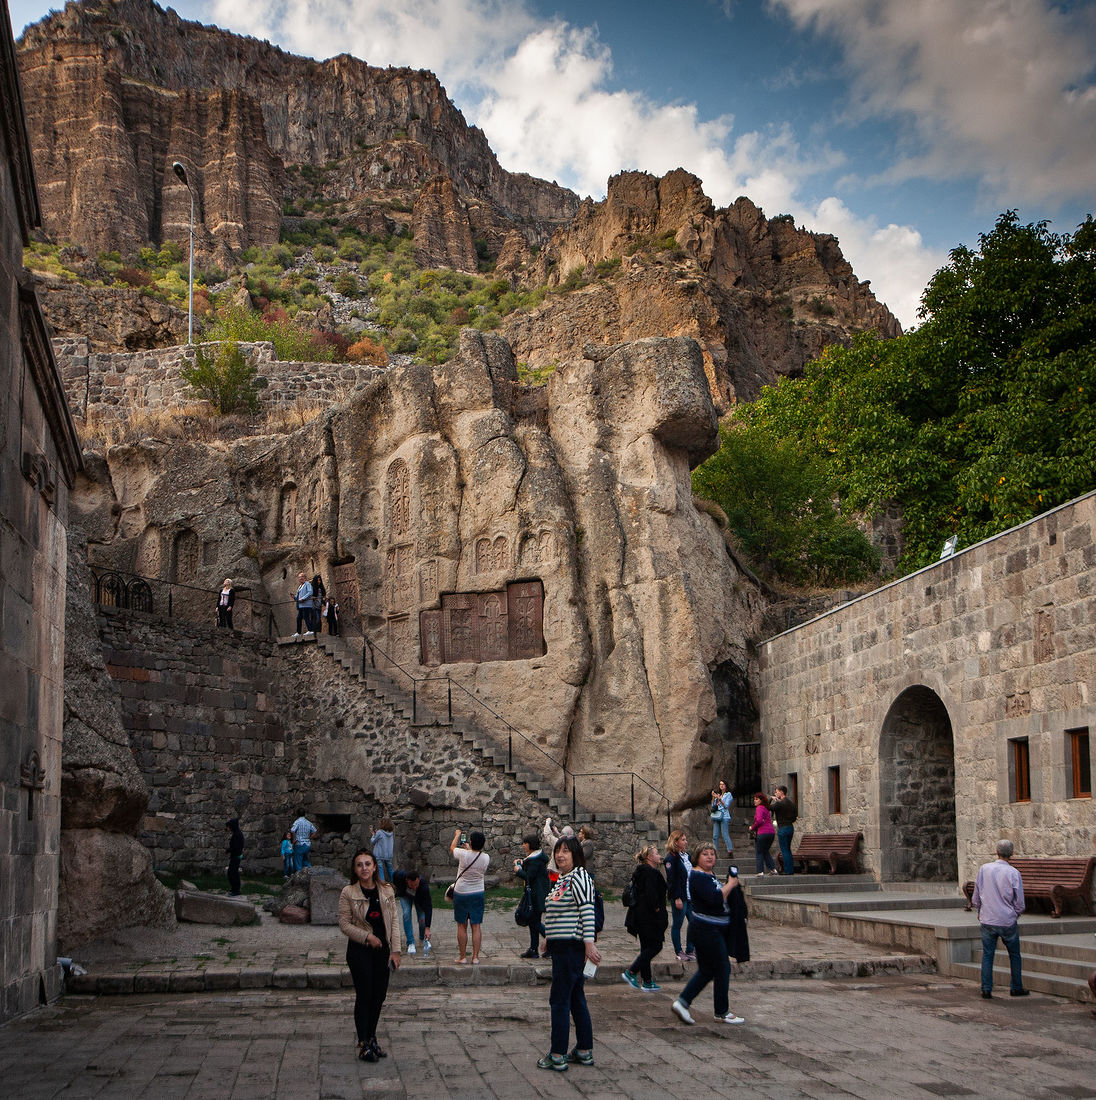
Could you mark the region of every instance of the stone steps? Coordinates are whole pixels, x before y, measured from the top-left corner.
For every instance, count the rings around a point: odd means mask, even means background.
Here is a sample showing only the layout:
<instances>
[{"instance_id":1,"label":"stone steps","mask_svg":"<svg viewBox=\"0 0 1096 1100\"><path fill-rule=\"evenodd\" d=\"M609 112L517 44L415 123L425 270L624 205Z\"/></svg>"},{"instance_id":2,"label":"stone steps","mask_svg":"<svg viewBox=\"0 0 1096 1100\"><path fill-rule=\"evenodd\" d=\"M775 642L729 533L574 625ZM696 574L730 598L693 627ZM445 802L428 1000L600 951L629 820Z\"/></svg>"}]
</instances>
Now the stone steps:
<instances>
[{"instance_id":1,"label":"stone steps","mask_svg":"<svg viewBox=\"0 0 1096 1100\"><path fill-rule=\"evenodd\" d=\"M1044 967L1047 961L1038 956L1029 956L1025 953L1022 960L1024 986L1034 992L1050 994L1081 1002L1092 1002L1093 998L1086 979L1091 970L1084 971L1079 967L1065 973L1060 972L1054 967ZM1007 997L1010 979L1007 951L999 944L994 961L994 997ZM980 985L981 975L981 953L979 949L976 960L970 963L952 963L951 972L954 976L966 978Z\"/></svg>"},{"instance_id":2,"label":"stone steps","mask_svg":"<svg viewBox=\"0 0 1096 1100\"><path fill-rule=\"evenodd\" d=\"M362 668L360 642L356 644L344 636L320 635L313 637L278 639L280 645L316 644L329 655L351 676L384 702L417 726L433 726L450 729L469 748L479 761L508 775L548 808L552 814L570 821L633 823L638 838L650 842L661 842L664 838L658 825L644 820L633 820L630 814L596 813L579 803L575 803L554 784L522 761L511 760L505 746L499 744L472 719L465 715L439 716L423 698L415 699L384 673L372 667Z\"/></svg>"}]
</instances>

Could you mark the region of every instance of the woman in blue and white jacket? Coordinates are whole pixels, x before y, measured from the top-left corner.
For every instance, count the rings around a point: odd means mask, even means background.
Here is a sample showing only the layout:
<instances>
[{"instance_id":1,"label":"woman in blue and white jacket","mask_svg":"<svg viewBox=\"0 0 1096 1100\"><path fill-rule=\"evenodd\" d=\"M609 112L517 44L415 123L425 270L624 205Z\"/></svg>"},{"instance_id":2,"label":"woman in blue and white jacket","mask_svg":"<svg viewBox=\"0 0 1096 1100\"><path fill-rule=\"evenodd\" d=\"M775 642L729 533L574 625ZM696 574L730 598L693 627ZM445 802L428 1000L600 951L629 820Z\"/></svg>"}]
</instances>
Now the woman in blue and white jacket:
<instances>
[{"instance_id":1,"label":"woman in blue and white jacket","mask_svg":"<svg viewBox=\"0 0 1096 1100\"><path fill-rule=\"evenodd\" d=\"M546 932L547 949L552 961L552 982L549 997L551 1016L551 1045L549 1054L538 1060L538 1068L565 1071L572 1062L588 1066L594 1064L592 1049L593 1037L592 1025L584 991L584 968L588 960L595 967L602 958L595 942L594 882L585 869L581 844L577 838L565 835L555 843L553 856L560 876L547 895L543 919ZM568 1053L570 1017L575 1021L576 1047Z\"/></svg>"},{"instance_id":2,"label":"woman in blue and white jacket","mask_svg":"<svg viewBox=\"0 0 1096 1100\"><path fill-rule=\"evenodd\" d=\"M692 908L689 924L691 938L696 951L698 969L671 1008L686 1025L696 1023L689 1010L694 1000L709 982L713 983L715 1018L717 1022L740 1024L745 1021L730 1010L728 989L730 968L727 945L729 915L726 900L739 881L733 867L722 885L712 873L716 860L716 851L713 845L705 844L693 856L694 867L689 876L689 890Z\"/></svg>"},{"instance_id":3,"label":"woman in blue and white jacket","mask_svg":"<svg viewBox=\"0 0 1096 1100\"><path fill-rule=\"evenodd\" d=\"M713 830L712 844L718 849L721 835L728 858L733 855L733 846L730 835L731 808L734 801L733 795L727 788L725 781L719 780L717 789L711 792L712 797L710 811Z\"/></svg>"}]
</instances>

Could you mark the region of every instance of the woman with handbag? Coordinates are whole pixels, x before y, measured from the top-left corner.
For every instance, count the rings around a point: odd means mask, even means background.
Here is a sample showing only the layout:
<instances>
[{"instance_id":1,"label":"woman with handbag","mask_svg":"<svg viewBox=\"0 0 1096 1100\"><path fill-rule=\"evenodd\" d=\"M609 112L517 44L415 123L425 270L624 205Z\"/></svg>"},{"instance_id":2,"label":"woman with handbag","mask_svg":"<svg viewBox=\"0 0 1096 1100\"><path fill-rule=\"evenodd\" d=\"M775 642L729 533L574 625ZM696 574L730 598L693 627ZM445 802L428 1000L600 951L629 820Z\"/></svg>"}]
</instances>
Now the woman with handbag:
<instances>
[{"instance_id":1,"label":"woman with handbag","mask_svg":"<svg viewBox=\"0 0 1096 1100\"><path fill-rule=\"evenodd\" d=\"M547 896L544 918L548 952L552 960L552 981L549 999L551 1014L551 1051L537 1062L538 1068L565 1072L571 1062L590 1067L594 1064L592 1048L593 1030L584 990L586 964L596 968L602 957L595 943L594 882L584 868L582 848L577 838L570 836L557 841L553 854L560 876ZM575 1024L576 1046L568 1053L570 1023L572 1016Z\"/></svg>"},{"instance_id":2,"label":"woman with handbag","mask_svg":"<svg viewBox=\"0 0 1096 1100\"><path fill-rule=\"evenodd\" d=\"M755 811L754 819L749 830L755 841L755 861L757 874L778 874L771 851L775 835L775 829L769 807L770 801L762 791L753 795Z\"/></svg>"},{"instance_id":3,"label":"woman with handbag","mask_svg":"<svg viewBox=\"0 0 1096 1100\"><path fill-rule=\"evenodd\" d=\"M661 858L657 845L649 844L644 846L635 857L637 865L632 875L636 934L639 940L640 952L630 967L622 973L623 980L633 987L648 992L657 992L662 988L653 981L651 962L661 951L669 921L666 907L667 887L660 869Z\"/></svg>"},{"instance_id":4,"label":"woman with handbag","mask_svg":"<svg viewBox=\"0 0 1096 1100\"><path fill-rule=\"evenodd\" d=\"M718 789L711 792L711 801L710 814L712 822L713 834L712 844L718 850L719 842L722 837L728 857L733 856L733 846L730 835L731 809L734 801L733 794L728 790L725 782L721 779L718 783Z\"/></svg>"},{"instance_id":5,"label":"woman with handbag","mask_svg":"<svg viewBox=\"0 0 1096 1100\"><path fill-rule=\"evenodd\" d=\"M481 945L482 927L485 904L485 887L484 876L491 858L484 852L485 836L481 831L475 830L470 833L467 844L458 846L461 836L461 828L455 829L449 851L461 868L451 889L457 933L459 956L455 963L463 965L467 962L468 925L471 924L472 944L472 964L478 964Z\"/></svg>"},{"instance_id":6,"label":"woman with handbag","mask_svg":"<svg viewBox=\"0 0 1096 1100\"><path fill-rule=\"evenodd\" d=\"M534 832L523 837L522 843L526 854L523 859L514 862L514 873L525 882L531 905L531 915L528 923L530 942L528 950L522 953L520 958L539 958L538 944L544 933L542 918L550 885L548 874L548 858L539 846L538 838Z\"/></svg>"},{"instance_id":7,"label":"woman with handbag","mask_svg":"<svg viewBox=\"0 0 1096 1100\"><path fill-rule=\"evenodd\" d=\"M387 1056L378 1043L376 1033L382 1007L386 998L390 972L399 969L402 951L401 923L396 917L396 902L393 886L378 879L376 862L369 849L361 848L354 854L351 867L352 882L340 894L338 909L340 931L348 937L346 959L355 987L354 1019L358 1042L358 1058L372 1063Z\"/></svg>"}]
</instances>

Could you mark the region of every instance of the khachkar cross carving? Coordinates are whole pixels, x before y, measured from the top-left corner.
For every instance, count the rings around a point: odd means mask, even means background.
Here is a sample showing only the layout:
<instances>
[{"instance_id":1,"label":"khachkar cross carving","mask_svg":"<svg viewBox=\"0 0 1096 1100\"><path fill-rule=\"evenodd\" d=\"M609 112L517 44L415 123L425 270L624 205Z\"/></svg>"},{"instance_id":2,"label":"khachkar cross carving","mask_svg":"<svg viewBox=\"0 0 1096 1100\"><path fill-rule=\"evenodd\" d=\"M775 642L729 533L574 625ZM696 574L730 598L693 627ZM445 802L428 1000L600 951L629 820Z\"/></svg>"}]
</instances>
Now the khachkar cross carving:
<instances>
[{"instance_id":1,"label":"khachkar cross carving","mask_svg":"<svg viewBox=\"0 0 1096 1100\"><path fill-rule=\"evenodd\" d=\"M41 765L40 757L37 751L31 750L20 769L20 776L21 786L27 790L27 821L33 821L35 816L35 795L44 791L45 787L46 774L45 770Z\"/></svg>"},{"instance_id":2,"label":"khachkar cross carving","mask_svg":"<svg viewBox=\"0 0 1096 1100\"><path fill-rule=\"evenodd\" d=\"M389 537L396 539L405 536L410 528L410 480L407 464L401 459L397 459L388 467L387 480L387 487L389 526Z\"/></svg>"},{"instance_id":3,"label":"khachkar cross carving","mask_svg":"<svg viewBox=\"0 0 1096 1100\"><path fill-rule=\"evenodd\" d=\"M449 593L441 595L441 609L420 611L421 661L428 666L464 661L473 662L526 659L543 655L546 651L543 632L544 589L540 579L510 583L502 590L483 593Z\"/></svg>"}]
</instances>

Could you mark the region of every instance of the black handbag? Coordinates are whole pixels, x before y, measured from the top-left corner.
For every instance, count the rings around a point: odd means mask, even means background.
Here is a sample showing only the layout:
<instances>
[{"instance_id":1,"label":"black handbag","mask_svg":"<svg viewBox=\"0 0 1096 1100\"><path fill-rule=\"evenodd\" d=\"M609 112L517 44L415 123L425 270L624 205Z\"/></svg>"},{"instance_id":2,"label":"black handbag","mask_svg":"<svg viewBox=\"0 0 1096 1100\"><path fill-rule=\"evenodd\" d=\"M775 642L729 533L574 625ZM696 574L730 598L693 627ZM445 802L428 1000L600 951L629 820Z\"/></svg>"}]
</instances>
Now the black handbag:
<instances>
[{"instance_id":1,"label":"black handbag","mask_svg":"<svg viewBox=\"0 0 1096 1100\"><path fill-rule=\"evenodd\" d=\"M531 888L526 886L514 912L515 923L521 927L528 927L532 921L534 914L533 898Z\"/></svg>"}]
</instances>

